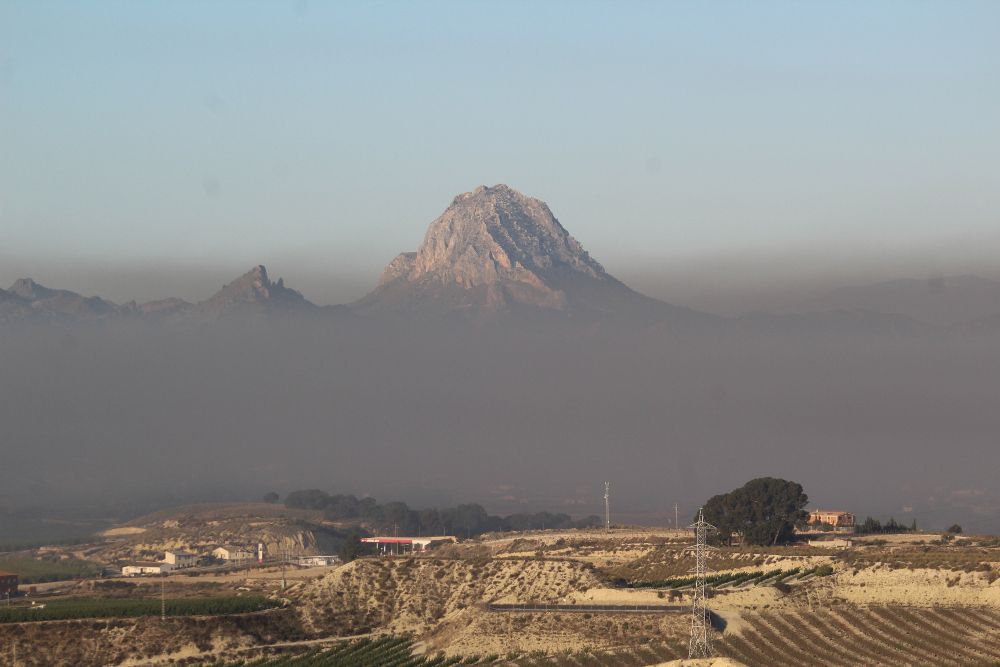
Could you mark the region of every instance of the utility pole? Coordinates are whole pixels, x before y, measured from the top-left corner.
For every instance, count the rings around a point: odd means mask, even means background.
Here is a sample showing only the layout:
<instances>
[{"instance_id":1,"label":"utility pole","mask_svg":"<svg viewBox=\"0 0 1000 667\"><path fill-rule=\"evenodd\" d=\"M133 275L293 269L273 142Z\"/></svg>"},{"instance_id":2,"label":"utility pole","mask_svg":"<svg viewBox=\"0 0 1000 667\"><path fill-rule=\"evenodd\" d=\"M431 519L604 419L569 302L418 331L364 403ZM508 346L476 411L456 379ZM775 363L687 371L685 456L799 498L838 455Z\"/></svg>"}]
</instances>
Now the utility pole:
<instances>
[{"instance_id":1,"label":"utility pole","mask_svg":"<svg viewBox=\"0 0 1000 667\"><path fill-rule=\"evenodd\" d=\"M606 481L604 483L605 490L604 494L605 516L605 522L606 532L610 533L610 513L609 506L610 486L610 482Z\"/></svg>"},{"instance_id":2,"label":"utility pole","mask_svg":"<svg viewBox=\"0 0 1000 667\"><path fill-rule=\"evenodd\" d=\"M679 530L679 519L678 506L676 502L674 507L675 511L675 530Z\"/></svg>"},{"instance_id":3,"label":"utility pole","mask_svg":"<svg viewBox=\"0 0 1000 667\"><path fill-rule=\"evenodd\" d=\"M164 585L165 573L161 573L161 578L160 576L161 586L161 622L165 622L165 592Z\"/></svg>"},{"instance_id":4,"label":"utility pole","mask_svg":"<svg viewBox=\"0 0 1000 667\"><path fill-rule=\"evenodd\" d=\"M281 586L281 590L284 591L286 587L286 571L287 555L287 551L284 547L282 551L281 573L282 571Z\"/></svg>"},{"instance_id":5,"label":"utility pole","mask_svg":"<svg viewBox=\"0 0 1000 667\"><path fill-rule=\"evenodd\" d=\"M707 570L706 559L708 550L707 541L708 533L717 529L704 520L703 509L700 507L697 521L689 527L695 531L695 551L696 563L695 574L696 578L692 603L691 631L689 645L689 659L711 657L712 651L708 635L709 613L706 603L706 574Z\"/></svg>"}]
</instances>

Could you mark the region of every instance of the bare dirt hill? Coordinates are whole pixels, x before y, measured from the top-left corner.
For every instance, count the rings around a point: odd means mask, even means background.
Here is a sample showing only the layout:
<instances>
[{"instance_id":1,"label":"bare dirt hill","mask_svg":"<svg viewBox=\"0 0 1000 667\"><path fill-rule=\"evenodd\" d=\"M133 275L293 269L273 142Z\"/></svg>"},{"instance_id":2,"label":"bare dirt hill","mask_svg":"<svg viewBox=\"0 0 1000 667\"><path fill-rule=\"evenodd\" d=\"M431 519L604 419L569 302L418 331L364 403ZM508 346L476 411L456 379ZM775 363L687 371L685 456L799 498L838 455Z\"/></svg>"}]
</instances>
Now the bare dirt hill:
<instances>
[{"instance_id":1,"label":"bare dirt hill","mask_svg":"<svg viewBox=\"0 0 1000 667\"><path fill-rule=\"evenodd\" d=\"M244 546L254 548L261 541L269 554L315 555L335 553L342 542L343 532L337 524L325 520L320 511L291 509L278 504L258 503L233 503L194 505L164 510L140 517L103 533L107 543L89 553L87 557L106 562L132 558L153 557L168 549L184 550L204 556L217 546Z\"/></svg>"}]
</instances>

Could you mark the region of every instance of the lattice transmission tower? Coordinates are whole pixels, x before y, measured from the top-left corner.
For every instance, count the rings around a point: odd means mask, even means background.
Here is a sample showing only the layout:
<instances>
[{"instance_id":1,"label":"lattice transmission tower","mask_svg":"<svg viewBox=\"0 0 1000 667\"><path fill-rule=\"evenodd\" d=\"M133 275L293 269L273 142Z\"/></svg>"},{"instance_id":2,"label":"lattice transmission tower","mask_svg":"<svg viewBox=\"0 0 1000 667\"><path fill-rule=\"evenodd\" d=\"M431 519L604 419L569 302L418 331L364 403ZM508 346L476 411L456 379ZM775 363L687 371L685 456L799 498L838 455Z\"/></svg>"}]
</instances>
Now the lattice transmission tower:
<instances>
[{"instance_id":1,"label":"lattice transmission tower","mask_svg":"<svg viewBox=\"0 0 1000 667\"><path fill-rule=\"evenodd\" d=\"M695 541L694 550L696 559L694 592L692 603L691 631L689 645L689 658L703 658L710 657L712 653L708 632L710 620L706 599L707 552L712 548L707 545L708 533L717 529L704 520L703 509L700 507L697 521L689 527L695 531Z\"/></svg>"}]
</instances>

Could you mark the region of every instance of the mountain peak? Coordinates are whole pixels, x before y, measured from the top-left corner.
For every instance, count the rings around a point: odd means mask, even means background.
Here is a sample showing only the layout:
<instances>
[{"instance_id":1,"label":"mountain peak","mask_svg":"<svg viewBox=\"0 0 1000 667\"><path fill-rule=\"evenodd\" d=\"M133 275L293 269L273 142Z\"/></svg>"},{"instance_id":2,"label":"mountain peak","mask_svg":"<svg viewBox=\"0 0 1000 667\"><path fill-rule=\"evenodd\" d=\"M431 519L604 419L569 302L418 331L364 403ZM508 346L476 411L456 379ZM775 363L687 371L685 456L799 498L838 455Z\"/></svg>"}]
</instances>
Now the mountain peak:
<instances>
[{"instance_id":1,"label":"mountain peak","mask_svg":"<svg viewBox=\"0 0 1000 667\"><path fill-rule=\"evenodd\" d=\"M417 252L401 253L387 266L375 291L358 304L364 306L390 305L421 308L428 303L435 303L448 309L497 311L520 305L543 310L568 311L576 305L607 312L616 310L615 301L621 297L640 297L607 273L566 230L543 201L525 195L503 183L491 187L481 186L455 197L448 208L431 223Z\"/></svg>"},{"instance_id":2,"label":"mountain peak","mask_svg":"<svg viewBox=\"0 0 1000 667\"><path fill-rule=\"evenodd\" d=\"M596 279L606 278L605 271L562 226L545 203L501 184L491 187L482 186L456 197L446 211L430 225L423 242L415 255L409 277L410 281L428 277L447 283L456 283L467 289L509 280L538 286L539 280L546 282L541 274L560 269L575 271Z\"/></svg>"},{"instance_id":3,"label":"mountain peak","mask_svg":"<svg viewBox=\"0 0 1000 667\"><path fill-rule=\"evenodd\" d=\"M30 278L20 278L14 282L8 291L27 300L33 300L52 296L54 291L39 284Z\"/></svg>"},{"instance_id":4,"label":"mountain peak","mask_svg":"<svg viewBox=\"0 0 1000 667\"><path fill-rule=\"evenodd\" d=\"M300 306L313 307L299 292L286 287L282 278L272 282L264 265L257 265L232 282L225 285L213 296L200 304L204 309L218 314L233 309L255 304L287 308Z\"/></svg>"}]
</instances>

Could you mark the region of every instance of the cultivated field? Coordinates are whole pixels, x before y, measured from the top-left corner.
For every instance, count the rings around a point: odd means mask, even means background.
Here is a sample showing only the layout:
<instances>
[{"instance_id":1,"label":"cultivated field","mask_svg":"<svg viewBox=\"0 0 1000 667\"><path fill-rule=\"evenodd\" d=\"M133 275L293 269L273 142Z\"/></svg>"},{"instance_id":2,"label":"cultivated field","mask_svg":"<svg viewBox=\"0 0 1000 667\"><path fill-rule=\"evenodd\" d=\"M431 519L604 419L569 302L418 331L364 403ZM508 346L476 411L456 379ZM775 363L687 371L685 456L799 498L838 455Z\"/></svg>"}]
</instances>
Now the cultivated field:
<instances>
[{"instance_id":1,"label":"cultivated field","mask_svg":"<svg viewBox=\"0 0 1000 667\"><path fill-rule=\"evenodd\" d=\"M490 664L510 667L656 665L685 658L688 638L691 558L688 535L674 531L635 528L489 535L416 556L365 557L338 567L246 570L166 577L167 620L158 619L159 580L117 580L70 583L50 594L51 613L68 620L23 622L15 616L0 624L0 663L20 665L286 665L309 666ZM718 665L778 666L933 665L1000 665L1000 545L992 538L961 538L944 542L938 535L913 535L858 541L850 550L803 547L718 549L712 555L712 640ZM107 539L132 543L148 529L113 532ZM167 538L172 518L163 515L151 523ZM59 609L99 610L77 621Z\"/></svg>"}]
</instances>

